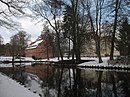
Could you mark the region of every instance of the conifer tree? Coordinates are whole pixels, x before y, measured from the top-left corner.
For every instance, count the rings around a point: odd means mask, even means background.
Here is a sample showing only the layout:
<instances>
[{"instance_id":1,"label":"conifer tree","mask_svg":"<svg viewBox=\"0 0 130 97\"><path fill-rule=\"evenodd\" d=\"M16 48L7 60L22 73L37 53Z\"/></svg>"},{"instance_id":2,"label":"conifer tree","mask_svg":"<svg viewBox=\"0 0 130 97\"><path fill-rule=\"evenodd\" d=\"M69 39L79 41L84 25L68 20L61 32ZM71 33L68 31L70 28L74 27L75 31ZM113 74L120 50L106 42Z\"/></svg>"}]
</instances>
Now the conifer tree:
<instances>
[{"instance_id":1,"label":"conifer tree","mask_svg":"<svg viewBox=\"0 0 130 97\"><path fill-rule=\"evenodd\" d=\"M120 55L127 56L129 56L130 54L130 26L128 22L128 18L125 18L122 23L121 26L121 28L119 30L119 38L117 42L117 50L119 50L120 51Z\"/></svg>"}]
</instances>

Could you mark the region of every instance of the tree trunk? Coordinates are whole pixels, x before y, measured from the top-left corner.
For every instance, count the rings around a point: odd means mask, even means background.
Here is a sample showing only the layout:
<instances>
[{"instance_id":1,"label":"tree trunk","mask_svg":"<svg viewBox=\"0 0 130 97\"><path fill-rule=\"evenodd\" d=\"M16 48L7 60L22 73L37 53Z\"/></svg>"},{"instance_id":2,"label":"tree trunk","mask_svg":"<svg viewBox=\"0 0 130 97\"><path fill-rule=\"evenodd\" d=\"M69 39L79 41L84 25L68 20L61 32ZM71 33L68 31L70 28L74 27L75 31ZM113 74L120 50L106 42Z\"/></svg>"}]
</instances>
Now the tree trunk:
<instances>
[{"instance_id":1,"label":"tree trunk","mask_svg":"<svg viewBox=\"0 0 130 97\"><path fill-rule=\"evenodd\" d=\"M98 4L99 1L97 0L96 9L96 33L95 31L96 37L96 47L97 45L96 51L99 59L99 63L102 63L103 62L101 57L100 46L100 38L101 34L100 36L101 31L100 33L101 29L100 31L101 21L101 5ZM100 15L100 19L98 21L98 19ZM99 10L100 10L100 14L99 15ZM100 0L100 2L101 2L101 1ZM100 9L99 8L100 6ZM98 35L98 33L99 33L99 34Z\"/></svg>"},{"instance_id":2,"label":"tree trunk","mask_svg":"<svg viewBox=\"0 0 130 97\"><path fill-rule=\"evenodd\" d=\"M57 31L57 40L58 42L57 43L59 51L60 56L62 61L63 61L63 57L61 49L60 42L59 33Z\"/></svg>"},{"instance_id":3,"label":"tree trunk","mask_svg":"<svg viewBox=\"0 0 130 97\"><path fill-rule=\"evenodd\" d=\"M111 45L111 49L110 56L110 60L113 60L114 48L115 36L117 25L117 20L118 12L118 8L119 0L116 0L115 14L114 24L112 36Z\"/></svg>"},{"instance_id":4,"label":"tree trunk","mask_svg":"<svg viewBox=\"0 0 130 97\"><path fill-rule=\"evenodd\" d=\"M72 60L74 61L74 46L73 46L73 50L72 50ZM73 44L74 45L74 44Z\"/></svg>"},{"instance_id":5,"label":"tree trunk","mask_svg":"<svg viewBox=\"0 0 130 97\"><path fill-rule=\"evenodd\" d=\"M98 8L97 10L98 5L96 5L96 26L97 30L95 31L93 20L90 12L90 8L89 5L87 5L88 9L88 13L91 25L91 29L92 29L95 42L96 52L97 55L99 59L99 63L102 63L103 62L101 58L100 49L100 40L98 34Z\"/></svg>"},{"instance_id":6,"label":"tree trunk","mask_svg":"<svg viewBox=\"0 0 130 97\"><path fill-rule=\"evenodd\" d=\"M77 42L77 46L76 44L77 47L76 56L76 61L79 62L80 62L81 58L80 57L80 44L81 42L80 41L79 28L78 15L76 16L77 20L76 22L77 26L76 29L77 27L77 40L76 38Z\"/></svg>"},{"instance_id":7,"label":"tree trunk","mask_svg":"<svg viewBox=\"0 0 130 97\"><path fill-rule=\"evenodd\" d=\"M73 26L72 24L73 30L73 44L74 50L73 48L74 53L76 56L76 61L78 62L80 59L80 50L78 49L81 49L77 46L79 46L79 41L78 36L79 38L79 31L78 24L79 20L78 22L77 8L78 4L78 0L73 0L72 2L71 0L73 12Z\"/></svg>"},{"instance_id":8,"label":"tree trunk","mask_svg":"<svg viewBox=\"0 0 130 97\"><path fill-rule=\"evenodd\" d=\"M70 59L70 38L69 38L69 52L68 52L68 59ZM69 36L70 37L70 36Z\"/></svg>"},{"instance_id":9,"label":"tree trunk","mask_svg":"<svg viewBox=\"0 0 130 97\"><path fill-rule=\"evenodd\" d=\"M47 58L49 61L49 54L48 47L48 43L47 45L47 49L46 47L47 53Z\"/></svg>"},{"instance_id":10,"label":"tree trunk","mask_svg":"<svg viewBox=\"0 0 130 97\"><path fill-rule=\"evenodd\" d=\"M101 40L97 39L97 43L98 49L97 54L98 52L99 63L102 63L103 62L101 57L100 46L100 41Z\"/></svg>"}]
</instances>

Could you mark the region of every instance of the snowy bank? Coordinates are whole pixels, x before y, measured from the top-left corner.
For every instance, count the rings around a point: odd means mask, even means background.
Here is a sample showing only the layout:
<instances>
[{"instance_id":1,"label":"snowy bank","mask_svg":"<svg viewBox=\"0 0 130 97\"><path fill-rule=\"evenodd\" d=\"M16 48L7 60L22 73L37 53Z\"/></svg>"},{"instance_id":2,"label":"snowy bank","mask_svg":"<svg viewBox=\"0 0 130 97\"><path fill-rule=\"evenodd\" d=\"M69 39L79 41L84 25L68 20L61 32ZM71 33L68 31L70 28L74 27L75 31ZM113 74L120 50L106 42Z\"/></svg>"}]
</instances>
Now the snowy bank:
<instances>
[{"instance_id":1,"label":"snowy bank","mask_svg":"<svg viewBox=\"0 0 130 97\"><path fill-rule=\"evenodd\" d=\"M89 60L95 60L93 61L85 62L78 65L81 66L104 66L108 65L108 62L106 62L110 59L108 57L104 57L103 59L102 57L103 63L99 63L99 62L98 58L85 58Z\"/></svg>"},{"instance_id":2,"label":"snowy bank","mask_svg":"<svg viewBox=\"0 0 130 97\"><path fill-rule=\"evenodd\" d=\"M26 88L23 86L21 86L21 85L10 78L4 75L3 76L0 72L0 97L39 97L39 95L38 94L34 94L34 93L30 91Z\"/></svg>"},{"instance_id":3,"label":"snowy bank","mask_svg":"<svg viewBox=\"0 0 130 97\"><path fill-rule=\"evenodd\" d=\"M101 63L99 63L98 58L92 58L90 59L95 60L93 61L85 62L78 65L80 67L90 68L99 69L111 69L124 70L130 70L130 64L125 65L127 64L122 64L119 62L115 60L116 63L114 64L109 64L108 62L109 60L110 62L109 57L104 57L102 58L103 62Z\"/></svg>"}]
</instances>

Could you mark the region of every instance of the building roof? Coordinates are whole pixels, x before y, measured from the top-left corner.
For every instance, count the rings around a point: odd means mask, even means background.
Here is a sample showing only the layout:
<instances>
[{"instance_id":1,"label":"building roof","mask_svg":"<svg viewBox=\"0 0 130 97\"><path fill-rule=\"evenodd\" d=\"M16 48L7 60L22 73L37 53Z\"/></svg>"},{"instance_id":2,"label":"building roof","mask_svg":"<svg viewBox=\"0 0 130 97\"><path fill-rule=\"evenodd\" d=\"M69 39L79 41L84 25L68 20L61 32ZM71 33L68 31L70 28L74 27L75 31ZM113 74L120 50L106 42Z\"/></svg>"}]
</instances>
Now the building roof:
<instances>
[{"instance_id":1,"label":"building roof","mask_svg":"<svg viewBox=\"0 0 130 97\"><path fill-rule=\"evenodd\" d=\"M32 49L37 48L38 45L44 41L41 39L40 39L35 41L31 43L30 43L26 49Z\"/></svg>"}]
</instances>

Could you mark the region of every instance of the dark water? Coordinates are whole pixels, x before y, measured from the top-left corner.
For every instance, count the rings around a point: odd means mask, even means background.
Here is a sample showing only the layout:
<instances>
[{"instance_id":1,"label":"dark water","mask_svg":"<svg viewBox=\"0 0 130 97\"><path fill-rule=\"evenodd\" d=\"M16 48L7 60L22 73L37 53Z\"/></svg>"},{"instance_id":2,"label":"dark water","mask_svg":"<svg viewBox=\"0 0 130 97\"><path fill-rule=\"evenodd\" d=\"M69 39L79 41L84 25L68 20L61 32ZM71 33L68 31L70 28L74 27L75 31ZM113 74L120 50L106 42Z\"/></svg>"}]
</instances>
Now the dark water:
<instances>
[{"instance_id":1,"label":"dark water","mask_svg":"<svg viewBox=\"0 0 130 97\"><path fill-rule=\"evenodd\" d=\"M49 75L50 74L46 74L47 76L44 80L40 80L38 77L38 76L25 72L25 70L21 69L20 71L20 69L16 72L14 74L9 73L8 76L14 77L20 84L24 84L26 88L27 88L31 91L38 93L41 97L130 97L130 72L126 71L113 71L107 70L103 71L97 70L91 69L93 70L88 69L84 69L80 68L81 69L75 68L54 68L53 74ZM44 73L49 73L47 72L43 72L43 76L44 75L45 75Z\"/></svg>"}]
</instances>

